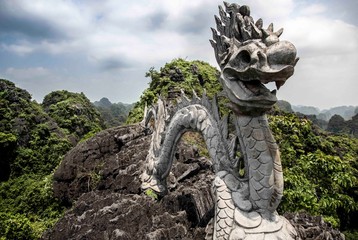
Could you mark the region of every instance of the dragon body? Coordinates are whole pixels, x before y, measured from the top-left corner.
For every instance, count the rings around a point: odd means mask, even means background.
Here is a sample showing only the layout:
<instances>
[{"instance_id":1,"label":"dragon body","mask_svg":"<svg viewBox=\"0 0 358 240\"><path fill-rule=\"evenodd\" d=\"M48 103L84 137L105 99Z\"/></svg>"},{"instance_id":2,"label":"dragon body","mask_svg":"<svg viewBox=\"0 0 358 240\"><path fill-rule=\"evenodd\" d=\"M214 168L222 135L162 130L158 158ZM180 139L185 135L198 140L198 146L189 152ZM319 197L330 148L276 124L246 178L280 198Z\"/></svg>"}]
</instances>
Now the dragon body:
<instances>
[{"instance_id":1,"label":"dragon body","mask_svg":"<svg viewBox=\"0 0 358 240\"><path fill-rule=\"evenodd\" d=\"M220 18L216 16L217 30L213 29L213 39L211 43L215 51L217 61L221 69L220 83L223 87L225 95L230 101L230 107L235 116L231 119L236 127L235 137L228 134L228 117L221 118L216 97L211 101L204 95L200 98L193 93L193 99L188 99L183 92L178 104L173 108L160 97L157 105L147 112L143 124L148 125L150 119L154 119L152 142L147 157L146 169L142 175L142 189L151 189L160 194L167 194L166 179L170 172L174 156L175 148L183 133L187 131L196 131L201 133L205 141L211 159L215 176L213 184L213 190L216 200L214 218L212 222L212 231L207 235L207 239L299 239L294 229L285 218L278 215L276 211L283 195L283 176L279 150L269 128L266 113L277 100L275 91L269 91L263 84L275 82L278 90L292 74L294 67L298 60L293 44L278 39L283 30L274 32L272 23L267 29L263 29L261 19L254 23L248 7L225 3L225 10L219 6ZM238 144L243 161L235 158ZM244 174L240 174L239 167L243 165Z\"/></svg>"}]
</instances>

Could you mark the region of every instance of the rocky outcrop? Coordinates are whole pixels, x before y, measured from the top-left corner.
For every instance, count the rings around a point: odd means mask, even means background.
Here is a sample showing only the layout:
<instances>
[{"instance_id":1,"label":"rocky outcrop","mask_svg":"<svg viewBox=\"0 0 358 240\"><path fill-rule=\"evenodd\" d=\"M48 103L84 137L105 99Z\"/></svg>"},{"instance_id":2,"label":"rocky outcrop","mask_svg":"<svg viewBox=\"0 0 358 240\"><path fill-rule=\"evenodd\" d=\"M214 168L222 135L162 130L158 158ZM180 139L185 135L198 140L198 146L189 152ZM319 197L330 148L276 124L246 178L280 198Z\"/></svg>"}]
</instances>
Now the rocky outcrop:
<instances>
[{"instance_id":1,"label":"rocky outcrop","mask_svg":"<svg viewBox=\"0 0 358 240\"><path fill-rule=\"evenodd\" d=\"M169 194L162 197L150 192L146 194L140 190L140 176L143 171L145 158L149 147L151 136L147 131L139 125L131 125L123 127L112 128L101 132L94 137L77 145L76 147L69 151L54 175L54 190L55 196L72 206L56 224L53 228L49 230L43 235L42 239L145 239L205 239L205 227L213 216L214 202L211 190L213 178L211 162L206 157L200 157L196 146L182 141L178 145L175 155L176 160L168 180L168 186ZM308 229L304 226L322 227L321 221L317 223L306 218L304 224L299 215L287 216L301 236L314 237L306 239L340 239L331 233L332 238L322 238L322 232L316 231L307 232L302 235L302 229ZM333 229L323 228L328 232Z\"/></svg>"},{"instance_id":2,"label":"rocky outcrop","mask_svg":"<svg viewBox=\"0 0 358 240\"><path fill-rule=\"evenodd\" d=\"M54 195L69 205L84 193L94 190L110 190L121 193L140 194L140 184L139 176L141 172L141 167L146 155L149 145L150 137L145 134L144 129L137 125L133 125L126 127L119 127L106 130L101 132L94 137L84 142L80 143L74 148L68 152L54 175Z\"/></svg>"},{"instance_id":3,"label":"rocky outcrop","mask_svg":"<svg viewBox=\"0 0 358 240\"><path fill-rule=\"evenodd\" d=\"M43 239L203 239L205 235L205 227L213 215L213 197L211 191L211 185L213 178L210 160L198 156L197 147L181 142L175 155L177 160L169 177L168 188L171 193L163 197L151 194L152 198L143 193L140 188L140 175L143 171L144 163L149 146L151 137L139 124L130 126L113 128L101 132L91 139L79 144L67 154L54 175L54 190L55 196L72 207L55 226L44 234ZM154 200L157 196L160 200Z\"/></svg>"},{"instance_id":4,"label":"rocky outcrop","mask_svg":"<svg viewBox=\"0 0 358 240\"><path fill-rule=\"evenodd\" d=\"M327 240L325 239L343 240L345 239L344 235L339 231L332 228L330 224L325 222L321 216L312 216L304 212L299 213L286 213L284 216L289 219L291 223L295 228L301 239L310 240Z\"/></svg>"}]
</instances>

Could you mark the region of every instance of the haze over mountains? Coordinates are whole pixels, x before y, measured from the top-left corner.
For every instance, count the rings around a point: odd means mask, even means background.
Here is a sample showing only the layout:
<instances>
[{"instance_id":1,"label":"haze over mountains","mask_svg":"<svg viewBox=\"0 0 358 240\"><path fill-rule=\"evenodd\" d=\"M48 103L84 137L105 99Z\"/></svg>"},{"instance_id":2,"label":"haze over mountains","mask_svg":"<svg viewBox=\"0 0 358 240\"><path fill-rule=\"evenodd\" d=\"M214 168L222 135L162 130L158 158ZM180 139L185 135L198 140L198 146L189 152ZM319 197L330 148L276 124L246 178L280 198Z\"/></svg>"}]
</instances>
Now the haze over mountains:
<instances>
[{"instance_id":1,"label":"haze over mountains","mask_svg":"<svg viewBox=\"0 0 358 240\"><path fill-rule=\"evenodd\" d=\"M334 115L338 115L342 116L345 120L349 120L355 115L358 113L358 107L356 106L341 106L333 107L329 109L319 110L321 109L311 106L307 106L297 105L299 106L292 105L292 110L306 115L316 115L318 119L321 119L327 121Z\"/></svg>"}]
</instances>

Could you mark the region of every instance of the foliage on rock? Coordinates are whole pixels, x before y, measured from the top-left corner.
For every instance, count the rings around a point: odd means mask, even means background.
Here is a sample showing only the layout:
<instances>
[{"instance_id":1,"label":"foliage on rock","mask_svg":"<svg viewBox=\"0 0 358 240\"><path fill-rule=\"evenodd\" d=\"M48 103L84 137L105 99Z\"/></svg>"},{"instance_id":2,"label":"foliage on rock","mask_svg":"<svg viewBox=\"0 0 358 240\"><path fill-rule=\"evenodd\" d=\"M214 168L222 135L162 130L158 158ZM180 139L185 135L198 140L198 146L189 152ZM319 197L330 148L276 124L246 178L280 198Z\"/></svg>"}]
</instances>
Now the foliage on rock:
<instances>
[{"instance_id":1,"label":"foliage on rock","mask_svg":"<svg viewBox=\"0 0 358 240\"><path fill-rule=\"evenodd\" d=\"M55 91L45 96L42 105L45 111L57 122L58 126L64 130L68 136L70 135L72 142L75 143L84 138L86 139L94 135L95 133L100 131L104 127L102 119L100 118L100 114L97 110L89 100L83 93L74 93L63 90L61 91Z\"/></svg>"},{"instance_id":2,"label":"foliage on rock","mask_svg":"<svg viewBox=\"0 0 358 240\"><path fill-rule=\"evenodd\" d=\"M118 103L111 103L107 98L103 98L99 101L94 102L95 108L99 111L104 122L105 127L107 128L119 126L126 122L126 120L130 111L133 107L133 104L125 104L120 102Z\"/></svg>"},{"instance_id":3,"label":"foliage on rock","mask_svg":"<svg viewBox=\"0 0 358 240\"><path fill-rule=\"evenodd\" d=\"M179 58L168 63L158 71L152 68L146 73L146 77L150 77L151 79L149 86L143 93L131 112L129 114L127 121L127 123L133 123L141 121L143 117L143 113L145 105L149 106L157 101L157 97L160 95L165 98L169 98L174 94L180 94L180 89L183 89L187 96L192 96L193 89L200 97L203 93L204 89L207 91L207 95L212 98L214 94L218 94L222 89L217 79L219 73L217 69L202 61L194 60L196 61L189 61Z\"/></svg>"},{"instance_id":4,"label":"foliage on rock","mask_svg":"<svg viewBox=\"0 0 358 240\"><path fill-rule=\"evenodd\" d=\"M0 136L1 172L2 180L6 180L11 174L11 177L16 177L29 173L45 175L49 174L59 163L64 153L70 149L70 144L62 131L57 126L56 122L47 115L42 109L40 105L32 101L30 94L26 91L16 87L12 82L5 80L0 80ZM9 172L4 172L5 168Z\"/></svg>"},{"instance_id":5,"label":"foliage on rock","mask_svg":"<svg viewBox=\"0 0 358 240\"><path fill-rule=\"evenodd\" d=\"M18 88L9 80L0 79L0 239L38 239L45 230L53 225L61 215L63 208L53 195L52 184L52 173L61 161L65 153L80 139L101 129L98 118L99 114L83 94L73 94L65 91L52 93L47 96L44 105L52 117L43 109L41 105L31 100L31 95L25 90Z\"/></svg>"}]
</instances>

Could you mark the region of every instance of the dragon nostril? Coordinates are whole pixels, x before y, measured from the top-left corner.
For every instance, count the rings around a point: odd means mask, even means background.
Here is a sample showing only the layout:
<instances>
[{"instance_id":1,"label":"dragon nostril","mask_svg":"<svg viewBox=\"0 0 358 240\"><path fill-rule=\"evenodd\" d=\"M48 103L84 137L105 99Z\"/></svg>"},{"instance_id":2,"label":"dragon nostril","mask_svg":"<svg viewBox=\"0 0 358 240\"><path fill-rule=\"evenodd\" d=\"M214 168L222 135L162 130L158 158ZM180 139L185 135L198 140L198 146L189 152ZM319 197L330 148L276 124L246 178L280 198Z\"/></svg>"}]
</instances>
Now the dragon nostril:
<instances>
[{"instance_id":1,"label":"dragon nostril","mask_svg":"<svg viewBox=\"0 0 358 240\"><path fill-rule=\"evenodd\" d=\"M249 64L251 61L251 57L249 52L245 50L241 51L238 55L238 58L244 63Z\"/></svg>"}]
</instances>

